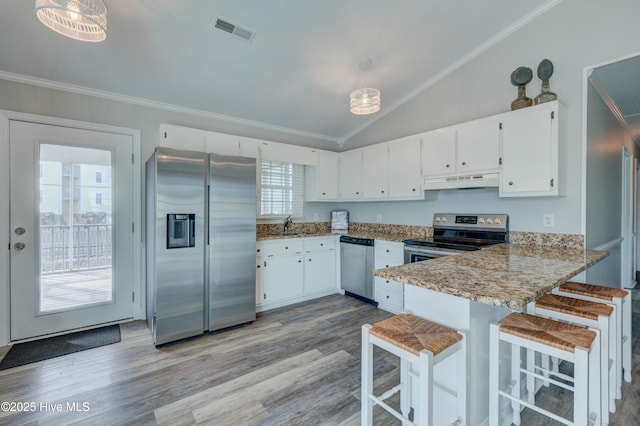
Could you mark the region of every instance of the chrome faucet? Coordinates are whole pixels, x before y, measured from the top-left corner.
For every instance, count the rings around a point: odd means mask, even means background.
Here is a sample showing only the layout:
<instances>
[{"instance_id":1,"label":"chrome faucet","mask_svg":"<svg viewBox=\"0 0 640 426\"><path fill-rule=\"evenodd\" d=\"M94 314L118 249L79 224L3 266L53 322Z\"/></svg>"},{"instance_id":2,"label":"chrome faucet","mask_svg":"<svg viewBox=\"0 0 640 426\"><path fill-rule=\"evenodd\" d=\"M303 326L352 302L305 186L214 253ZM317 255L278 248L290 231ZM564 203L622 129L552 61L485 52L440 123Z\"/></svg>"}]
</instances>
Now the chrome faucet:
<instances>
[{"instance_id":1,"label":"chrome faucet","mask_svg":"<svg viewBox=\"0 0 640 426\"><path fill-rule=\"evenodd\" d=\"M293 223L292 218L291 220L291 215L290 215L285 219L283 229L283 233L287 233L289 225Z\"/></svg>"}]
</instances>

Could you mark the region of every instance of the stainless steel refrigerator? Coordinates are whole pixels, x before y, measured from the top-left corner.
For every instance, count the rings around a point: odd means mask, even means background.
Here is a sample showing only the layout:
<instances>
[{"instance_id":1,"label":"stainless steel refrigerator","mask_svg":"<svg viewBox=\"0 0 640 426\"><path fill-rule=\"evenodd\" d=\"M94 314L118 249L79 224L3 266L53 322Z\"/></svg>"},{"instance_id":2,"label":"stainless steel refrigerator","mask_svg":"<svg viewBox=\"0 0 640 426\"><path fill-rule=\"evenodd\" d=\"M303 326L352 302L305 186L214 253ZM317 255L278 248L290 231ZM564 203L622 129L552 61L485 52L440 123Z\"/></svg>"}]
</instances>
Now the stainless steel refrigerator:
<instances>
[{"instance_id":1,"label":"stainless steel refrigerator","mask_svg":"<svg viewBox=\"0 0 640 426\"><path fill-rule=\"evenodd\" d=\"M256 212L256 159L161 148L157 148L146 164L146 228L147 321L156 346L162 344L255 320L255 276Z\"/></svg>"}]
</instances>

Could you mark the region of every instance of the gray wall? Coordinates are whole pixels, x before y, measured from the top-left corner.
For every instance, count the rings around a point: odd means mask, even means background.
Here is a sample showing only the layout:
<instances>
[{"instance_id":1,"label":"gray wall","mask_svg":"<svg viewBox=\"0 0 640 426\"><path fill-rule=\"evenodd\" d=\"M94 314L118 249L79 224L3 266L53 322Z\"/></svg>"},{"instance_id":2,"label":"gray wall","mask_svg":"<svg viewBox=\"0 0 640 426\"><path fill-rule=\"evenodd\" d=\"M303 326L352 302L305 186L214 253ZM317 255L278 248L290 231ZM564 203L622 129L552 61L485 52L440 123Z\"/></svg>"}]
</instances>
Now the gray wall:
<instances>
[{"instance_id":1,"label":"gray wall","mask_svg":"<svg viewBox=\"0 0 640 426\"><path fill-rule=\"evenodd\" d=\"M606 2L595 0L564 0L556 6L423 92L401 107L383 117L371 126L346 141L344 149L349 149L491 115L509 110L511 101L516 97L516 88L510 84L509 76L516 67L523 65L534 69L534 79L527 87L527 94L533 98L540 92L540 82L535 75L536 66L545 57L554 63L555 71L550 81L551 88L568 110L568 138L564 142L569 160L560 166L566 168L568 180L559 184L565 184L565 196L524 200L498 199L494 191L441 193L439 200L413 204L399 203L381 206L384 223L406 222L426 215L428 222L433 211L501 211L511 215L512 229L546 232L582 233L582 127L583 75L586 68L640 51L640 28L637 24L637 18L640 14L640 3L636 0L618 0ZM349 208L352 220L365 221L371 217L366 206L350 204ZM542 228L542 215L546 213L554 213L556 226L552 228Z\"/></svg>"}]
</instances>

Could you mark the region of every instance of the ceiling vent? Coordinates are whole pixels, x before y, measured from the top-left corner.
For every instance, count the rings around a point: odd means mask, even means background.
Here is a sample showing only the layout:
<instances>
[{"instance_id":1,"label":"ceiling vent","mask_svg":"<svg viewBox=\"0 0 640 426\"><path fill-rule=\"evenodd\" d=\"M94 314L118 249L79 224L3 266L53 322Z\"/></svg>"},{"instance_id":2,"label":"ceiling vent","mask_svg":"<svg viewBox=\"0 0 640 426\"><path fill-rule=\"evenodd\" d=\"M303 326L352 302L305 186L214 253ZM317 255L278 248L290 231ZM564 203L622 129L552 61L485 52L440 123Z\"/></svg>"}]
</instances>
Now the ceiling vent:
<instances>
[{"instance_id":1,"label":"ceiling vent","mask_svg":"<svg viewBox=\"0 0 640 426\"><path fill-rule=\"evenodd\" d=\"M248 42L251 42L255 34L255 31L232 23L225 19L219 18L215 18L212 24L212 29L218 29L234 36Z\"/></svg>"}]
</instances>

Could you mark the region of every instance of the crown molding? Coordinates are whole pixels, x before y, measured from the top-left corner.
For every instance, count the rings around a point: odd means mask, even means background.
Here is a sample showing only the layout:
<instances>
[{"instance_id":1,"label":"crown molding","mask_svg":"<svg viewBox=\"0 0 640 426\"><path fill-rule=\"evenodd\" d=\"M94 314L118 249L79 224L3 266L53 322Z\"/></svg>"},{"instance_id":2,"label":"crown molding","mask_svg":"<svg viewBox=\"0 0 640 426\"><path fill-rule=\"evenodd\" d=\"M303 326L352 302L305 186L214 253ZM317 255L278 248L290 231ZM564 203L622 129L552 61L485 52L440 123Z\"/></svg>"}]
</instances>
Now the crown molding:
<instances>
[{"instance_id":1,"label":"crown molding","mask_svg":"<svg viewBox=\"0 0 640 426\"><path fill-rule=\"evenodd\" d=\"M619 123L627 132L635 137L638 136L634 130L630 127L615 101L609 94L607 90L597 74L590 69L588 81L602 99L605 104Z\"/></svg>"},{"instance_id":2,"label":"crown molding","mask_svg":"<svg viewBox=\"0 0 640 426\"><path fill-rule=\"evenodd\" d=\"M270 124L191 108L115 93L72 84L63 83L4 71L0 71L0 79L25 84L72 93L129 104L189 115L209 119L232 123L296 136L315 139L332 142L339 144L339 140L329 136Z\"/></svg>"}]
</instances>

